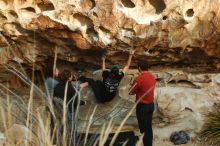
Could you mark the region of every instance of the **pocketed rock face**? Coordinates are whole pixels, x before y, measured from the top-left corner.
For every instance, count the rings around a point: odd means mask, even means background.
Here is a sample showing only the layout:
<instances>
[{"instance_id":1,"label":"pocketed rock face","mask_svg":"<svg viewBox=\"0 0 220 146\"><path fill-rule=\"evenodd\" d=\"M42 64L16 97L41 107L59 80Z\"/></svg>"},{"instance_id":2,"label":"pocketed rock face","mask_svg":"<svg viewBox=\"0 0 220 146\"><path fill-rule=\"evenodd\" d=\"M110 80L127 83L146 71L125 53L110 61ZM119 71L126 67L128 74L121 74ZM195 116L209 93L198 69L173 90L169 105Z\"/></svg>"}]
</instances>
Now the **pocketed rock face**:
<instances>
[{"instance_id":1,"label":"pocketed rock face","mask_svg":"<svg viewBox=\"0 0 220 146\"><path fill-rule=\"evenodd\" d=\"M213 0L209 2L205 0L191 0L193 1L177 0L111 0L107 1L103 0L77 0L79 1L72 0L68 1L60 0L16 0L10 1L0 0L0 32L1 30L0 39L1 52L0 58L1 64L5 64L10 60L20 61L26 64L30 64L34 62L42 62L49 56L53 55L56 47L58 51L58 58L73 62L81 61L85 64L89 63L97 66L97 61L91 62L89 58L91 52L101 53L106 50L109 51L112 57L118 56L116 60L110 60L115 63L120 62L120 58L126 59L122 52L118 57L119 52L126 51L133 48L137 50L137 58L155 65L159 65L163 64L167 66L174 65L180 66L185 65L196 67L208 68L212 70L219 69L220 43L220 16L219 8L220 4L218 0ZM6 51L10 48L11 51Z\"/></svg>"}]
</instances>

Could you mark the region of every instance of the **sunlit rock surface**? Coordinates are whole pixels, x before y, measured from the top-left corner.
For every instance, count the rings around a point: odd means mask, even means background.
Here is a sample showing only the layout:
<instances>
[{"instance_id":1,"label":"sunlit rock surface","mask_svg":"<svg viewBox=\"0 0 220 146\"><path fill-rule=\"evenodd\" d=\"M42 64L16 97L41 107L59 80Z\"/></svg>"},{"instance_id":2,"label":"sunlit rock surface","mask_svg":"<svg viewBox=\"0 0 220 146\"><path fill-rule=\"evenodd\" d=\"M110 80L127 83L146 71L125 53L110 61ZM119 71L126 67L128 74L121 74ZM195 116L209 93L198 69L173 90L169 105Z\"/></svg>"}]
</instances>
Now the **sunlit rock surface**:
<instances>
[{"instance_id":1,"label":"sunlit rock surface","mask_svg":"<svg viewBox=\"0 0 220 146\"><path fill-rule=\"evenodd\" d=\"M10 60L18 61L29 64L33 62L40 62L46 59L48 55L52 55L56 47L59 59L75 62L91 63L91 51L94 53L92 57L99 54L106 50L110 52L111 56L110 60L115 63L119 62L119 58L115 60L114 57L119 56L124 60L125 56L123 51L131 49L137 49L136 58L148 61L152 64L157 65L175 65L180 66L187 65L193 67L197 66L214 70L220 67L219 59L220 55L220 42L219 38L220 34L220 14L219 10L220 2L217 0L208 1L204 0L193 0L191 1L181 0L111 0L107 1L103 0L71 0L67 1L61 0L0 0L0 31L1 29L0 42L1 47L0 60L2 64ZM98 59L97 57L92 63L97 65Z\"/></svg>"}]
</instances>

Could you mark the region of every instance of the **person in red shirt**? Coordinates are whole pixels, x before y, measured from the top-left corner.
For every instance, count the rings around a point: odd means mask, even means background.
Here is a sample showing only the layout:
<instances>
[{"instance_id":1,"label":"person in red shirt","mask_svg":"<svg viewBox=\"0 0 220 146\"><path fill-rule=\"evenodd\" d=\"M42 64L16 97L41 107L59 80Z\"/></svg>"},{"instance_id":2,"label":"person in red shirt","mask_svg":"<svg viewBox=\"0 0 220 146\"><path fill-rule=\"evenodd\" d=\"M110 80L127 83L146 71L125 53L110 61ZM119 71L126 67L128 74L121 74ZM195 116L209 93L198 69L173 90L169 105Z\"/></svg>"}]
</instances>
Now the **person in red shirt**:
<instances>
[{"instance_id":1,"label":"person in red shirt","mask_svg":"<svg viewBox=\"0 0 220 146\"><path fill-rule=\"evenodd\" d=\"M136 114L137 118L139 127L141 133L145 133L144 134L143 140L144 146L152 146L153 140L152 120L153 113L154 109L154 90L156 82L155 78L148 70L149 67L147 63L142 62L138 62L137 66L140 73L141 74L137 77L135 79L132 85L129 90L129 94L132 95L136 94L136 103L137 101Z\"/></svg>"}]
</instances>

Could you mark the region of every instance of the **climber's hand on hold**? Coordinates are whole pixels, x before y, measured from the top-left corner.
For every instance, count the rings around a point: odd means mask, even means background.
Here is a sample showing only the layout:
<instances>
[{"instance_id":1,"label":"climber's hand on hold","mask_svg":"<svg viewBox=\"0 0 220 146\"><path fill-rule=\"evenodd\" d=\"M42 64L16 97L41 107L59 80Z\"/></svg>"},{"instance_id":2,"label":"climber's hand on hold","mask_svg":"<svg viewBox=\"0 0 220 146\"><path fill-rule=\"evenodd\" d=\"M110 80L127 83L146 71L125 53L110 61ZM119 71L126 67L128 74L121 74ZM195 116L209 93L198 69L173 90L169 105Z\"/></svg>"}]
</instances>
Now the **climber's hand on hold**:
<instances>
[{"instance_id":1,"label":"climber's hand on hold","mask_svg":"<svg viewBox=\"0 0 220 146\"><path fill-rule=\"evenodd\" d=\"M129 54L130 52L130 55L134 55L136 50L130 50Z\"/></svg>"}]
</instances>

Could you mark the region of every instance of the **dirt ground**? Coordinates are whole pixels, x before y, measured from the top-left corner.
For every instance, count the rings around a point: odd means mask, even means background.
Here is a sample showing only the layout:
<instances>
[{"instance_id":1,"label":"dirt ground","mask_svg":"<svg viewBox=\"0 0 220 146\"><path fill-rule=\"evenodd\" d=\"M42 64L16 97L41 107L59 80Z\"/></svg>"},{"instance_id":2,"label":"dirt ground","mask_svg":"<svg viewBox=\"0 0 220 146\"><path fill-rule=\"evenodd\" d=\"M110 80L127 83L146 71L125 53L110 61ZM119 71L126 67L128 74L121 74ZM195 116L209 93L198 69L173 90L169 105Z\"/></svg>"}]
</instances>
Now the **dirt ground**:
<instances>
[{"instance_id":1,"label":"dirt ground","mask_svg":"<svg viewBox=\"0 0 220 146\"><path fill-rule=\"evenodd\" d=\"M174 144L167 140L163 140L155 139L153 145L154 146L176 146ZM209 145L205 145L198 142L193 141L189 141L188 143L180 145L178 146L207 146Z\"/></svg>"}]
</instances>

